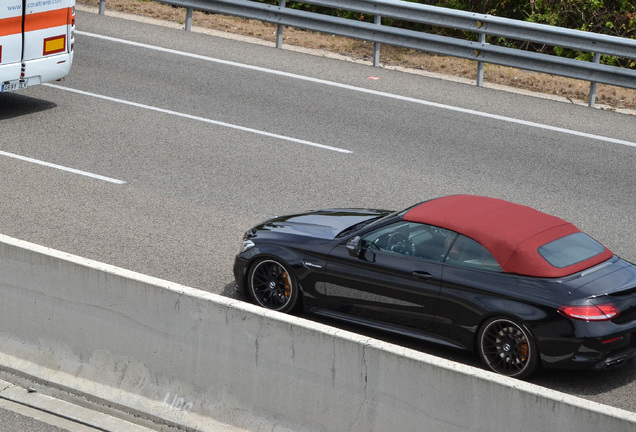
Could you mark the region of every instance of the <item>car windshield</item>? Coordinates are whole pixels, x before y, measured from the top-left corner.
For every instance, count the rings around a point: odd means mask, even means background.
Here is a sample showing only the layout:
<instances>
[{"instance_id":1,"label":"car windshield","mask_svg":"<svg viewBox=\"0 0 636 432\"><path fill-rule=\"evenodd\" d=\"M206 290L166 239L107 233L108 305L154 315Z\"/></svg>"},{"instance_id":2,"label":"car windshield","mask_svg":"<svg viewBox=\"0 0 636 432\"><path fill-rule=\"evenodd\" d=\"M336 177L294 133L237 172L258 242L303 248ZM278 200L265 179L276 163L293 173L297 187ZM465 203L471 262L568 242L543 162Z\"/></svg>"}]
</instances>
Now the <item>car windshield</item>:
<instances>
[{"instance_id":1,"label":"car windshield","mask_svg":"<svg viewBox=\"0 0 636 432\"><path fill-rule=\"evenodd\" d=\"M549 263L553 266L559 268L567 267L589 259L603 252L606 248L590 237L580 232L557 239L538 248L539 254Z\"/></svg>"},{"instance_id":2,"label":"car windshield","mask_svg":"<svg viewBox=\"0 0 636 432\"><path fill-rule=\"evenodd\" d=\"M374 218L369 219L360 223L349 227L344 230L335 236L337 238L341 238L353 232L355 232L365 227L379 222L392 217L401 212L394 212L385 215Z\"/></svg>"}]
</instances>

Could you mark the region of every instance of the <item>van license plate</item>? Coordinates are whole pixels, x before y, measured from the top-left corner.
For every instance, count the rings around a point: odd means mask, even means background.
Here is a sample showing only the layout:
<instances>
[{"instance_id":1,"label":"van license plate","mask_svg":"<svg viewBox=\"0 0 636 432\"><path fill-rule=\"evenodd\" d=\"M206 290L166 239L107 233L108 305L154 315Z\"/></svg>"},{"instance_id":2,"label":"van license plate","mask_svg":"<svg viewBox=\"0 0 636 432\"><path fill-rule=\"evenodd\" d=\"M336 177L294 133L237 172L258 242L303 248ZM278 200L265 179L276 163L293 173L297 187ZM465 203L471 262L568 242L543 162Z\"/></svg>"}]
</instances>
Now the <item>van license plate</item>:
<instances>
[{"instance_id":1,"label":"van license plate","mask_svg":"<svg viewBox=\"0 0 636 432\"><path fill-rule=\"evenodd\" d=\"M3 92L12 91L21 89L25 89L28 87L28 83L27 79L22 81L16 81L6 82L2 84L0 91Z\"/></svg>"}]
</instances>

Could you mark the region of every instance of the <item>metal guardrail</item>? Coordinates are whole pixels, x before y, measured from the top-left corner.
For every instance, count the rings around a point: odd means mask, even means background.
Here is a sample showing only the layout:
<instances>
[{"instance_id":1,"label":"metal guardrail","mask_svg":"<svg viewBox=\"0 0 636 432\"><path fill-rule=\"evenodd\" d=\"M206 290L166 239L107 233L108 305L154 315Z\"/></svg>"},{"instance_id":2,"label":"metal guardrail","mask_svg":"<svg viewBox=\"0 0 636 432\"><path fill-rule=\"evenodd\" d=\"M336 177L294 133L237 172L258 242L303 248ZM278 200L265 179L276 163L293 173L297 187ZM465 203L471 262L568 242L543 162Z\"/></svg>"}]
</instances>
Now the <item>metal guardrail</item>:
<instances>
[{"instance_id":1,"label":"metal guardrail","mask_svg":"<svg viewBox=\"0 0 636 432\"><path fill-rule=\"evenodd\" d=\"M246 0L157 0L158 2L186 8L185 28L190 31L192 23L192 11L197 10L235 16L278 24L276 47L282 47L283 28L287 26L374 42L374 65L379 66L380 44L386 44L472 60L478 63L477 86L483 86L483 64L488 63L567 77L591 82L588 106L593 107L595 103L597 83L636 89L636 70L615 66L600 64L600 55L608 55L636 60L636 40L568 29L451 9L442 8L397 0L308 0L304 3L367 14L375 17L373 23L308 12L286 7L286 0L280 0L277 6ZM538 43L592 53L594 60L590 62L489 44L485 42L487 35ZM381 25L382 17L472 32L478 35L479 41L473 41ZM106 0L100 0L100 14L104 13Z\"/></svg>"}]
</instances>

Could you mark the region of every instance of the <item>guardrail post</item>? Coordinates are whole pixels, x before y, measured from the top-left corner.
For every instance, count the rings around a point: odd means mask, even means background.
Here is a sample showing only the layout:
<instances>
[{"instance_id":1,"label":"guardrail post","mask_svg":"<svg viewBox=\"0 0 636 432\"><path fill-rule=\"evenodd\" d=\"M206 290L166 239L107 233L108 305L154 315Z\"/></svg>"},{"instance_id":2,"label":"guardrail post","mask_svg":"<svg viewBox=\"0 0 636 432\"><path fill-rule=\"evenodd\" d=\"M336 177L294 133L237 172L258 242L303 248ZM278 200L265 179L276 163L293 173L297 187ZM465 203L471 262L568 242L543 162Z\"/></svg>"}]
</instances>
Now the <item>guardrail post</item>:
<instances>
[{"instance_id":1,"label":"guardrail post","mask_svg":"<svg viewBox=\"0 0 636 432\"><path fill-rule=\"evenodd\" d=\"M593 108L595 107L595 103L597 91L597 82L591 82L590 89L590 91L588 101L588 107ZM593 62L597 64L600 63L600 53L594 53L593 60Z\"/></svg>"},{"instance_id":2,"label":"guardrail post","mask_svg":"<svg viewBox=\"0 0 636 432\"><path fill-rule=\"evenodd\" d=\"M284 27L281 23L277 26L276 41L276 48L282 48L283 40L283 35ZM279 5L282 9L286 7L286 0L279 0Z\"/></svg>"},{"instance_id":3,"label":"guardrail post","mask_svg":"<svg viewBox=\"0 0 636 432\"><path fill-rule=\"evenodd\" d=\"M373 57L373 63L374 67L380 67L380 46L381 44L377 42L374 42ZM374 17L374 24L379 25L381 25L381 20L382 16L376 15Z\"/></svg>"},{"instance_id":4,"label":"guardrail post","mask_svg":"<svg viewBox=\"0 0 636 432\"><path fill-rule=\"evenodd\" d=\"M193 12L193 8L189 7L186 10L185 30L187 31L191 31L192 22Z\"/></svg>"},{"instance_id":5,"label":"guardrail post","mask_svg":"<svg viewBox=\"0 0 636 432\"><path fill-rule=\"evenodd\" d=\"M104 15L105 13L105 0L100 0L99 7L99 15Z\"/></svg>"},{"instance_id":6,"label":"guardrail post","mask_svg":"<svg viewBox=\"0 0 636 432\"><path fill-rule=\"evenodd\" d=\"M484 71L484 63L480 61L478 61L477 76L477 86L479 87L483 87ZM486 37L484 33L479 33L479 43L481 44L485 43ZM479 27L481 27L482 23L478 22Z\"/></svg>"}]
</instances>

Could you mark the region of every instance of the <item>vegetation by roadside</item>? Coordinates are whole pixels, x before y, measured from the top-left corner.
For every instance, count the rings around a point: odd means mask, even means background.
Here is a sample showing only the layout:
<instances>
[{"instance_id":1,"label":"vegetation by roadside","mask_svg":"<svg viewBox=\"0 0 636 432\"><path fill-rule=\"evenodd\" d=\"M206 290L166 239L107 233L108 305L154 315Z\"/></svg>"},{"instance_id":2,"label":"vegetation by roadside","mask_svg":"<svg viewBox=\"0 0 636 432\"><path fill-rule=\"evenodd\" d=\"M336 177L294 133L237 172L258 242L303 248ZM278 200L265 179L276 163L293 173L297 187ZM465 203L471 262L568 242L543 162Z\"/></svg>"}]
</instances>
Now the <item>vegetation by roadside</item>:
<instances>
[{"instance_id":1,"label":"vegetation by roadside","mask_svg":"<svg viewBox=\"0 0 636 432\"><path fill-rule=\"evenodd\" d=\"M486 84L494 84L563 97L577 103L586 103L590 87L588 82L487 64L485 67L484 80ZM384 66L414 69L475 80L477 71L475 62L449 57L435 55L413 50L383 45L381 51L381 62ZM373 59L373 43L337 36L312 32L286 27L284 34L284 44L294 45L309 48L323 50L357 59ZM276 25L235 17L195 11L193 15L193 26L253 37L272 42L276 41ZM147 0L107 0L107 10L124 12L183 24L186 10ZM596 105L606 109L636 109L636 90L598 84ZM98 6L100 0L76 0L79 5Z\"/></svg>"}]
</instances>

